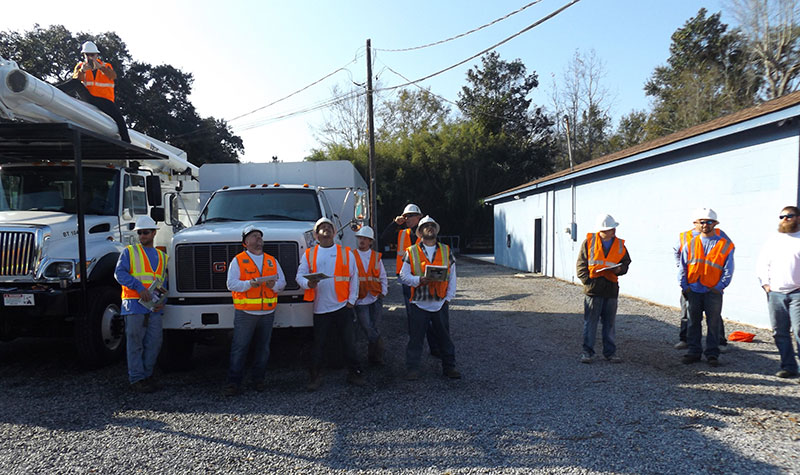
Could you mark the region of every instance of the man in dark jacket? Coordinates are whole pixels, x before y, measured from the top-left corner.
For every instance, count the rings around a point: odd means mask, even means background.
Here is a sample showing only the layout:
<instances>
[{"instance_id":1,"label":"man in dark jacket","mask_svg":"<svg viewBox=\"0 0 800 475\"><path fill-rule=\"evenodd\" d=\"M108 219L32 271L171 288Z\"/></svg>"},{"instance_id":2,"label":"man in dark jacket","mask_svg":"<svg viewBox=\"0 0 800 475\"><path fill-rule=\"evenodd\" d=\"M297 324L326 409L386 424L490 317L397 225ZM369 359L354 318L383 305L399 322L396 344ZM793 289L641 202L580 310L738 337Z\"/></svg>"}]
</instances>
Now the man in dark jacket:
<instances>
[{"instance_id":1,"label":"man in dark jacket","mask_svg":"<svg viewBox=\"0 0 800 475\"><path fill-rule=\"evenodd\" d=\"M583 349L580 362L588 364L592 362L594 355L594 346L598 321L602 320L603 355L609 362L618 363L622 360L616 355L615 334L615 321L619 291L618 276L626 274L631 260L623 240L616 237L615 230L618 224L611 215L600 215L596 233L589 233L581 246L577 262L577 276L584 285L584 316Z\"/></svg>"}]
</instances>

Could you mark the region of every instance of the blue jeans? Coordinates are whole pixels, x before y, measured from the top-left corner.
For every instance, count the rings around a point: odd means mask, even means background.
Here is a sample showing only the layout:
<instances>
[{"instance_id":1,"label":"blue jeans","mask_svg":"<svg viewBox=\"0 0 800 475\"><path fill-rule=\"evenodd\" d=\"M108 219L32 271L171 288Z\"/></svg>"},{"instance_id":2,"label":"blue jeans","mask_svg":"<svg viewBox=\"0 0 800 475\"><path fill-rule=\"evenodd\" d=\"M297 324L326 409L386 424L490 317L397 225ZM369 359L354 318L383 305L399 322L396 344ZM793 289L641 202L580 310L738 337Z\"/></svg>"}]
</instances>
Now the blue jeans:
<instances>
[{"instance_id":1,"label":"blue jeans","mask_svg":"<svg viewBox=\"0 0 800 475\"><path fill-rule=\"evenodd\" d=\"M243 382L245 365L251 342L254 342L254 358L251 370L251 378L253 382L261 382L265 378L270 352L270 343L274 320L274 312L266 315L255 315L236 309L234 317L234 332L231 346L230 363L228 374L228 383L239 385Z\"/></svg>"},{"instance_id":2,"label":"blue jeans","mask_svg":"<svg viewBox=\"0 0 800 475\"><path fill-rule=\"evenodd\" d=\"M365 305L356 305L354 308L361 328L365 334L370 344L375 344L380 337L379 327L382 313L382 299L379 298L371 304Z\"/></svg>"},{"instance_id":3,"label":"blue jeans","mask_svg":"<svg viewBox=\"0 0 800 475\"><path fill-rule=\"evenodd\" d=\"M689 290L687 296L689 319L687 339L688 347L688 355L700 356L703 352L702 339L702 328L703 316L705 312L707 330L706 345L705 353L706 357L719 357L719 348L721 324L721 311L723 298L722 294L710 291L705 293L697 293Z\"/></svg>"},{"instance_id":4,"label":"blue jeans","mask_svg":"<svg viewBox=\"0 0 800 475\"><path fill-rule=\"evenodd\" d=\"M130 314L124 316L127 352L127 360L129 381L131 384L151 377L162 345L162 316L159 312L149 314Z\"/></svg>"},{"instance_id":5,"label":"blue jeans","mask_svg":"<svg viewBox=\"0 0 800 475\"><path fill-rule=\"evenodd\" d=\"M604 357L610 357L616 354L615 335L615 320L618 303L618 298L613 298L593 296L585 296L584 303L583 352L591 356L595 354L594 346L598 321L602 321L602 331L603 353Z\"/></svg>"},{"instance_id":6,"label":"blue jeans","mask_svg":"<svg viewBox=\"0 0 800 475\"><path fill-rule=\"evenodd\" d=\"M438 335L436 335L433 325L430 325L426 331L426 336L431 354L441 353L437 343L439 339ZM411 330L411 309L414 305L410 302L411 294L411 288L408 286L403 284L402 286L405 305L408 319L409 333ZM448 333L449 331L449 318L447 318L448 324ZM447 307L446 304L443 308Z\"/></svg>"},{"instance_id":7,"label":"blue jeans","mask_svg":"<svg viewBox=\"0 0 800 475\"><path fill-rule=\"evenodd\" d=\"M682 293L680 298L681 308L681 315L679 335L680 341L686 342L688 337L688 326L689 322L688 309L688 302ZM720 317L719 344L722 345L727 345L727 339L725 335L724 321Z\"/></svg>"},{"instance_id":8,"label":"blue jeans","mask_svg":"<svg viewBox=\"0 0 800 475\"><path fill-rule=\"evenodd\" d=\"M792 339L792 335L800 348L800 289L790 293L768 292L768 305L774 340L779 352L781 360L781 369L795 373L799 371Z\"/></svg>"},{"instance_id":9,"label":"blue jeans","mask_svg":"<svg viewBox=\"0 0 800 475\"><path fill-rule=\"evenodd\" d=\"M413 304L411 306L411 314L409 320L409 341L406 354L406 365L408 370L419 370L423 344L427 333L431 327L436 335L436 343L441 352L442 364L443 368L455 368L454 344L449 334L449 304L445 301L442 307L438 312L428 312Z\"/></svg>"}]
</instances>

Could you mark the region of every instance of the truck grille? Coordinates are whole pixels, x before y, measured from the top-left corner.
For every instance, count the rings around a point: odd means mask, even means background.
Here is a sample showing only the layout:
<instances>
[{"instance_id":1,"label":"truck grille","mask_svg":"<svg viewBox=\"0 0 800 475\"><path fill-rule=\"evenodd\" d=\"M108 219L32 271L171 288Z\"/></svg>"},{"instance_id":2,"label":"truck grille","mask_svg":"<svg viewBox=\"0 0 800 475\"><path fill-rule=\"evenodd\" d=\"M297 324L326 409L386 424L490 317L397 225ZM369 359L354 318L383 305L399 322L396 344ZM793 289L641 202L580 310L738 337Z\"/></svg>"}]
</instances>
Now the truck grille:
<instances>
[{"instance_id":1,"label":"truck grille","mask_svg":"<svg viewBox=\"0 0 800 475\"><path fill-rule=\"evenodd\" d=\"M32 274L36 264L36 256L35 235L33 232L21 231L0 231L0 276L22 276Z\"/></svg>"},{"instance_id":2,"label":"truck grille","mask_svg":"<svg viewBox=\"0 0 800 475\"><path fill-rule=\"evenodd\" d=\"M176 247L176 273L177 291L182 292L227 292L227 267L237 254L245 250L240 242L232 243L197 244L183 244ZM298 246L296 242L264 242L263 248L265 253L269 254L277 259L286 278L285 292L300 289L295 280L299 263ZM219 265L224 262L224 266Z\"/></svg>"}]
</instances>

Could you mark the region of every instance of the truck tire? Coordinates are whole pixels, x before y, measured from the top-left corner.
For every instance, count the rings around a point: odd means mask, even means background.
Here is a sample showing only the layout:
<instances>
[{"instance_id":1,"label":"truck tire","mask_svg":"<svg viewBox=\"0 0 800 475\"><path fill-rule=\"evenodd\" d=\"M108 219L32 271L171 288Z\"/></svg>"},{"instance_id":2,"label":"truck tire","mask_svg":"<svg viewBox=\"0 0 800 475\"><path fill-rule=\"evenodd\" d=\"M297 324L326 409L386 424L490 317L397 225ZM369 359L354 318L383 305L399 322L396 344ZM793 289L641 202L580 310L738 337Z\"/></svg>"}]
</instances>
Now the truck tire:
<instances>
[{"instance_id":1,"label":"truck tire","mask_svg":"<svg viewBox=\"0 0 800 475\"><path fill-rule=\"evenodd\" d=\"M192 356L195 344L194 332L183 330L165 330L163 334L163 339L162 348L159 356L158 363L161 369L166 372L177 371L184 371L192 368Z\"/></svg>"},{"instance_id":2,"label":"truck tire","mask_svg":"<svg viewBox=\"0 0 800 475\"><path fill-rule=\"evenodd\" d=\"M86 367L99 367L120 360L125 353L125 335L124 320L120 313L121 299L121 293L118 287L105 286L92 288L88 291L87 314L77 316L75 323L75 340L80 362Z\"/></svg>"}]
</instances>

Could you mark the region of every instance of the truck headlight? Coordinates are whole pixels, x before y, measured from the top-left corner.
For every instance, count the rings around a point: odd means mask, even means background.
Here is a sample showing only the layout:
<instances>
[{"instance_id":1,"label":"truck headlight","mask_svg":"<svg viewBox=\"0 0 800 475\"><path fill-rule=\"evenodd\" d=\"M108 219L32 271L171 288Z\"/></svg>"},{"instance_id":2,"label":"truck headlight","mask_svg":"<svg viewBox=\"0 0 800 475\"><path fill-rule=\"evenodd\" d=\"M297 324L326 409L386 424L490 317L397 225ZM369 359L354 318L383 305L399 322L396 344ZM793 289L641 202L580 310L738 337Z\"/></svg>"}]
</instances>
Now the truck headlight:
<instances>
[{"instance_id":1,"label":"truck headlight","mask_svg":"<svg viewBox=\"0 0 800 475\"><path fill-rule=\"evenodd\" d=\"M56 273L57 277L62 278L60 279L68 278L72 275L73 269L73 264L70 262L60 262L56 264Z\"/></svg>"}]
</instances>

